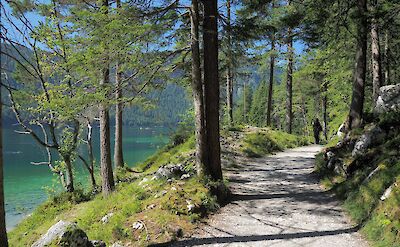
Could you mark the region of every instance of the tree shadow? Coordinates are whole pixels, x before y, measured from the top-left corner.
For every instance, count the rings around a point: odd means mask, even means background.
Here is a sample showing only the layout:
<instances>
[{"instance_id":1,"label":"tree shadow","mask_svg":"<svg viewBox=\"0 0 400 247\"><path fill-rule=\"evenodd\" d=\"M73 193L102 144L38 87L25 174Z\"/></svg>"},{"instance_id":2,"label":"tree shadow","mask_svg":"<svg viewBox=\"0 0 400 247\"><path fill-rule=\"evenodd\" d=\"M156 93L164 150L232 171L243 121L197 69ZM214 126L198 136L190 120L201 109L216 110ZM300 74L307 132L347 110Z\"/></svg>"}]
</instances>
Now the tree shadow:
<instances>
[{"instance_id":1,"label":"tree shadow","mask_svg":"<svg viewBox=\"0 0 400 247\"><path fill-rule=\"evenodd\" d=\"M328 192L311 191L307 192L285 193L261 194L232 194L230 202L243 201L265 200L272 199L286 198L290 201L298 202L302 201L315 204L321 204L326 205L337 202L335 196Z\"/></svg>"},{"instance_id":2,"label":"tree shadow","mask_svg":"<svg viewBox=\"0 0 400 247\"><path fill-rule=\"evenodd\" d=\"M266 241L275 240L283 240L305 238L310 238L317 237L330 236L344 234L348 234L356 232L360 229L360 226L356 226L350 228L333 230L323 231L314 231L291 233L272 234L262 235L233 236L220 237L198 238L194 238L173 242L149 245L153 247L174 246L190 246L212 244L220 244L229 243Z\"/></svg>"}]
</instances>

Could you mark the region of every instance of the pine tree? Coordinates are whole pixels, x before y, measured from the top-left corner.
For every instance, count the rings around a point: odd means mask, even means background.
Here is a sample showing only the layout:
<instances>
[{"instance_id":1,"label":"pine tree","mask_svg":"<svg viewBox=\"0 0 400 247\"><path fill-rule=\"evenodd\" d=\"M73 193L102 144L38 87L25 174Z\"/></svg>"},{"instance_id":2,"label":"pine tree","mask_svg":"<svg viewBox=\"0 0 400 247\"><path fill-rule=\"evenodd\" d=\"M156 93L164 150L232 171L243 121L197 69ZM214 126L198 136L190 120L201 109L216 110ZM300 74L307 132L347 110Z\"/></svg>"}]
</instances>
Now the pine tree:
<instances>
[{"instance_id":1,"label":"pine tree","mask_svg":"<svg viewBox=\"0 0 400 247\"><path fill-rule=\"evenodd\" d=\"M204 69L204 85L205 113L206 131L208 147L207 151L208 155L208 163L210 174L213 180L222 180L220 145L219 107L219 91L218 56L218 38L217 17L218 15L217 0L203 0L204 11L203 30L203 36L204 52L203 56L204 62L203 61Z\"/></svg>"},{"instance_id":2,"label":"pine tree","mask_svg":"<svg viewBox=\"0 0 400 247\"><path fill-rule=\"evenodd\" d=\"M4 182L3 161L3 153L2 124L2 103L3 105L2 100L0 100L0 245L6 247L8 247L7 234L6 230L5 213L4 190ZM1 97L2 94L0 89L0 99L3 99Z\"/></svg>"},{"instance_id":3,"label":"pine tree","mask_svg":"<svg viewBox=\"0 0 400 247\"><path fill-rule=\"evenodd\" d=\"M347 124L350 129L358 128L361 124L363 114L364 104L364 95L366 74L367 54L367 30L368 26L367 19L367 4L366 0L357 0L357 49L355 61L355 65L353 83L353 91L352 98L350 106L350 111L348 117L348 122Z\"/></svg>"},{"instance_id":4,"label":"pine tree","mask_svg":"<svg viewBox=\"0 0 400 247\"><path fill-rule=\"evenodd\" d=\"M199 36L199 4L197 0L192 0L192 5L190 10L191 24L191 41L192 63L192 74L191 85L193 93L193 97L195 114L195 128L196 150L196 166L198 175L206 175L210 173L209 168L207 152L207 143L205 115L204 108L204 95L202 78L201 73L201 68Z\"/></svg>"}]
</instances>

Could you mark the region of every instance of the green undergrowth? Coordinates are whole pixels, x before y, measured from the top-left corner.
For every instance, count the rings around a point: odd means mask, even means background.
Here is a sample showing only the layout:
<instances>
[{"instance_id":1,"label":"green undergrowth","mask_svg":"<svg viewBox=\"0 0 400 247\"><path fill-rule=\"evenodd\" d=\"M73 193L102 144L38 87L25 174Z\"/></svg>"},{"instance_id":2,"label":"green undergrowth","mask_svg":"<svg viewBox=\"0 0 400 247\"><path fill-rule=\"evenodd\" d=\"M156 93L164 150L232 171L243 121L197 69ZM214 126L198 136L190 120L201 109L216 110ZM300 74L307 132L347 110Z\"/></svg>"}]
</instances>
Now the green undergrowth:
<instances>
[{"instance_id":1,"label":"green undergrowth","mask_svg":"<svg viewBox=\"0 0 400 247\"><path fill-rule=\"evenodd\" d=\"M194 157L194 137L185 137L184 139L176 138L174 140L144 162L133 169L127 167L118 169L116 191L106 198L100 194L94 195L78 190L74 193L63 193L52 197L40 206L28 217L9 233L10 246L30 246L44 234L53 225L61 220L75 222L80 229L84 230L91 240L104 240L108 247L117 242L130 246L145 246L151 243L165 243L184 236L190 236L196 225L207 214L219 208L218 200L213 194L223 186L195 176ZM250 132L243 127L238 127L227 131L234 131L244 133L237 142L242 142L246 148L257 155L261 155L291 147L307 144L306 139L273 130L253 128ZM173 180L159 179L152 179L154 173L162 166L169 164L182 164L192 177L186 180L181 180L177 178ZM101 220L107 215L109 216L106 224ZM141 225L140 229L135 229L135 225Z\"/></svg>"},{"instance_id":2,"label":"green undergrowth","mask_svg":"<svg viewBox=\"0 0 400 247\"><path fill-rule=\"evenodd\" d=\"M78 227L85 231L90 240L104 240L109 247L116 242L133 246L145 246L151 243L167 242L183 236L190 235L198 221L208 213L215 210L219 207L216 197L211 195L210 188L207 183L195 176L185 180L178 179L171 181L160 179L152 180L152 173L163 165L173 163L185 163L185 169L193 170L193 160L192 156L194 144L193 138L189 138L186 142L177 146L169 145L154 155L138 167L143 173L126 172L122 174L126 178L133 176L125 182L118 183L115 191L109 197L105 198L100 194L93 196L87 195L80 190L73 195L62 194L52 198L40 206L28 217L9 233L10 246L30 246L53 225L61 220L76 222ZM102 217L112 214L107 222L103 224ZM132 226L139 223L143 225L137 230Z\"/></svg>"},{"instance_id":3,"label":"green undergrowth","mask_svg":"<svg viewBox=\"0 0 400 247\"><path fill-rule=\"evenodd\" d=\"M385 246L400 247L400 155L399 151L400 141L400 135L394 134L382 144L369 149L365 155L355 158L351 157L351 150L345 149L336 154L345 162L345 167L353 164L357 164L357 170L350 175L332 173L325 168L325 161L322 153L318 154L316 158L316 172L320 175L322 184L327 188L335 192L338 197L344 201L344 207L357 224L362 226L361 230L370 242L372 246L387 247ZM381 201L381 197L391 185L393 189L389 197ZM355 138L363 133L359 129L354 135Z\"/></svg>"},{"instance_id":4,"label":"green undergrowth","mask_svg":"<svg viewBox=\"0 0 400 247\"><path fill-rule=\"evenodd\" d=\"M264 155L283 150L287 148L292 148L306 145L310 143L308 138L294 135L279 131L263 128L251 133L246 134L243 141L242 147L242 151L246 156L251 157L260 157Z\"/></svg>"}]
</instances>

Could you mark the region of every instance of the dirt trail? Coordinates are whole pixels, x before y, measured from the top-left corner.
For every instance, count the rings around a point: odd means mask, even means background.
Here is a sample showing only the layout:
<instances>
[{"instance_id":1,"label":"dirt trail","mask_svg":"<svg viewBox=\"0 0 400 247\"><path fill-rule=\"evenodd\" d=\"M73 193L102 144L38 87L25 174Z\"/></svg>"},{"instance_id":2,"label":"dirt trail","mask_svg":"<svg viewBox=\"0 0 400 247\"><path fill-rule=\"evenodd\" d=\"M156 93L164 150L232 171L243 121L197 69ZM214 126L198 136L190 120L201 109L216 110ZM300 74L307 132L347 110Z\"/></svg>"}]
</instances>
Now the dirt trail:
<instances>
[{"instance_id":1,"label":"dirt trail","mask_svg":"<svg viewBox=\"0 0 400 247\"><path fill-rule=\"evenodd\" d=\"M317 247L364 247L368 246L357 231L357 227L353 226L333 195L323 191L318 183L318 179L312 174L314 162L314 155L322 148L318 146L309 146L289 150L267 157L252 159L239 156L235 157L237 165L224 172L229 179L231 188L234 195L232 202L225 206L216 214L211 217L191 239L182 240L172 246L260 246L289 247L294 246Z\"/></svg>"}]
</instances>

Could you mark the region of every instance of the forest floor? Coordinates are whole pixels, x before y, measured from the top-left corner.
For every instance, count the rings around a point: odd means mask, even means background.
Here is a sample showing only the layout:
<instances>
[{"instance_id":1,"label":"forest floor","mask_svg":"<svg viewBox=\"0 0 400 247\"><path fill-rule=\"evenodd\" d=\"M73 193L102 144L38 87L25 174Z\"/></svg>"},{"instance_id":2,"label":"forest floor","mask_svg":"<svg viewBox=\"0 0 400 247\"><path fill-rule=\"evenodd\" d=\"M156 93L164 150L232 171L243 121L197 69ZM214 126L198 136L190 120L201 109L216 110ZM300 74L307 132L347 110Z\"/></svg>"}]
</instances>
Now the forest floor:
<instances>
[{"instance_id":1,"label":"forest floor","mask_svg":"<svg viewBox=\"0 0 400 247\"><path fill-rule=\"evenodd\" d=\"M176 242L171 246L282 246L286 247L295 246L341 247L342 246L363 247L368 245L358 232L358 227L352 222L342 209L341 204L334 195L323 190L319 183L319 179L313 172L315 160L314 156L323 147L313 145L288 150L269 156L257 158L248 158L236 152L231 152L229 156L234 155L230 160L236 161L225 169L225 176L229 182L229 186L233 194L231 202L222 208L204 223L191 238ZM225 156L229 152L225 148Z\"/></svg>"}]
</instances>

